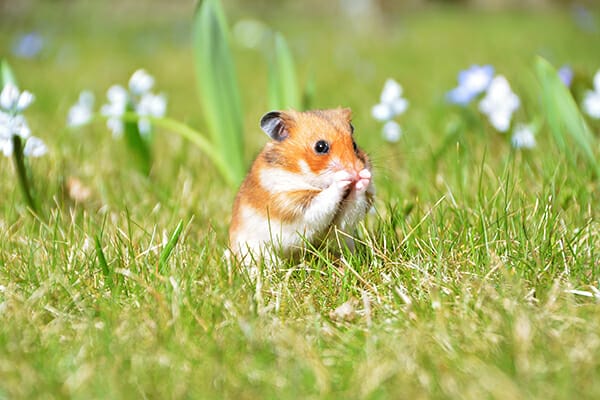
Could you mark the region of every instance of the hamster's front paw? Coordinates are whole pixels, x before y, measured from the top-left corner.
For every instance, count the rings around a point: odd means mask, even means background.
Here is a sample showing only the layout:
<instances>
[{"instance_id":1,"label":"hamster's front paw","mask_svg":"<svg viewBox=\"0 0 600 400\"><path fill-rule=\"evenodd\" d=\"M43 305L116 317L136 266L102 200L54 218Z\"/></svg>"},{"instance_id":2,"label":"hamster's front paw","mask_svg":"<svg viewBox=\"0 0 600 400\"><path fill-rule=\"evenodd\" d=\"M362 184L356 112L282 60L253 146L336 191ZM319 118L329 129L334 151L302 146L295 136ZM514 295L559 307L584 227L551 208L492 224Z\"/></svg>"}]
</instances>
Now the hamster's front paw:
<instances>
[{"instance_id":1,"label":"hamster's front paw","mask_svg":"<svg viewBox=\"0 0 600 400\"><path fill-rule=\"evenodd\" d=\"M333 185L340 189L344 189L348 187L354 180L351 174L343 170L341 170L336 172L333 176L334 180Z\"/></svg>"},{"instance_id":2,"label":"hamster's front paw","mask_svg":"<svg viewBox=\"0 0 600 400\"><path fill-rule=\"evenodd\" d=\"M355 188L357 192L362 192L366 191L371 181L372 175L370 171L366 169L364 169L360 171L358 175L359 179L357 180L355 184Z\"/></svg>"}]
</instances>

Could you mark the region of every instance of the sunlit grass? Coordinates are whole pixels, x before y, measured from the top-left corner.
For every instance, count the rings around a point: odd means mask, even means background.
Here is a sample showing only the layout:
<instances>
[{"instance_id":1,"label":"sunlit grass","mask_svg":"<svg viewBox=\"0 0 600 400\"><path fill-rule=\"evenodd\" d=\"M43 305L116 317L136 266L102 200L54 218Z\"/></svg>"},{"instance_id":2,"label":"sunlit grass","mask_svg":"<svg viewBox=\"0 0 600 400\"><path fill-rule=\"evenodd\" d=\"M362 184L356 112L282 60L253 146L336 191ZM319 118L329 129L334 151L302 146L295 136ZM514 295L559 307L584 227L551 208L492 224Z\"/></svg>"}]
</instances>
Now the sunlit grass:
<instances>
[{"instance_id":1,"label":"sunlit grass","mask_svg":"<svg viewBox=\"0 0 600 400\"><path fill-rule=\"evenodd\" d=\"M572 166L555 145L547 125L537 135L538 147L525 153L512 150L507 138L486 127L463 132L461 146L444 138L463 114L443 101L445 92L454 86L457 72L471 63L490 63L508 77L525 104L518 116L527 122L541 110L533 56L543 54L556 66L566 63L590 75L600 66L598 35L579 32L567 13L494 14L440 10L387 16L380 24L363 28L322 19L288 18L271 11L266 22L285 35L298 63L298 76L305 80L313 70L316 84L315 107L352 106L357 140L373 156L377 190L376 210L358 233L358 252L340 257L317 251L300 264L286 263L276 270L264 269L256 282L244 271L223 261L227 228L234 193L197 149L165 130L157 131L151 180L128 167L127 152L101 122L75 133L64 129L68 109L82 89L90 88L103 103L104 89L142 67L154 75L169 99L169 115L204 130L205 120L199 112L189 37L192 9L157 9L146 21L111 17L111 10L75 4L64 16L74 31L40 24L44 6L18 26L0 19L0 48L8 49L15 34L36 27L51 40L41 60L9 59L21 82L38 97L27 113L35 135L42 137L51 149L47 157L31 161L45 218L35 219L25 210L9 159L0 158L0 398L78 397L129 398L595 398L600 395L600 319L597 299L568 293L571 288L591 292L600 285L599 183L582 159ZM267 67L261 54L235 47L250 159L266 140L258 128L258 118L267 111ZM387 77L400 81L412 106L399 120L406 132L397 145L385 143L370 112ZM63 186L73 175L92 191L88 200L75 204ZM344 319L334 310L348 301L353 312ZM81 23L82 14L91 11L98 17L88 24ZM240 10L228 10L230 22L244 16Z\"/></svg>"}]
</instances>

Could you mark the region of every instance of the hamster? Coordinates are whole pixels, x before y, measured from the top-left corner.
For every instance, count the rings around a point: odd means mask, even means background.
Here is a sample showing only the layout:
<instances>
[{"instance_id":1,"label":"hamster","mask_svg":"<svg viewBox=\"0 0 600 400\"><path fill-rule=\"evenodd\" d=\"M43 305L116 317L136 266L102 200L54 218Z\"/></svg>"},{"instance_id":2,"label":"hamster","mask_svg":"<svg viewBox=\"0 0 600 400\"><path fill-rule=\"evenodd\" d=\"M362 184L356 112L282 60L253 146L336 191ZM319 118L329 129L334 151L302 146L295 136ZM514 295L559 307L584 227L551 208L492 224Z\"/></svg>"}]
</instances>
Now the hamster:
<instances>
[{"instance_id":1,"label":"hamster","mask_svg":"<svg viewBox=\"0 0 600 400\"><path fill-rule=\"evenodd\" d=\"M359 148L354 140L350 109L336 109L301 112L293 111L272 111L264 115L260 121L261 128L271 139L256 158L235 199L229 232L230 248L237 259L246 264L265 256L266 252L275 251L276 256L290 257L301 251L308 242L318 247L334 229L349 233L364 217L373 204L375 193L371 163L366 153ZM350 239L348 246L354 246Z\"/></svg>"}]
</instances>

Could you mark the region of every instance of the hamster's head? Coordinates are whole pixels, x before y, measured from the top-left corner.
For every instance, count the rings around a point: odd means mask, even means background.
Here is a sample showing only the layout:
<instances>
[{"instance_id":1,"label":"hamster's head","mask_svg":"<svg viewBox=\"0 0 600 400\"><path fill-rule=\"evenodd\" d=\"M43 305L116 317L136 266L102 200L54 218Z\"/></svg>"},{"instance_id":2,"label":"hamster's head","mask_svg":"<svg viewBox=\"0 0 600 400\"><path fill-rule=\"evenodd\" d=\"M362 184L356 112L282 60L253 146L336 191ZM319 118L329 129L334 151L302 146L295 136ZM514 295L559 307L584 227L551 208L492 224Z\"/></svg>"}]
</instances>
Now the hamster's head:
<instances>
[{"instance_id":1,"label":"hamster's head","mask_svg":"<svg viewBox=\"0 0 600 400\"><path fill-rule=\"evenodd\" d=\"M326 110L316 110L304 112L290 111L273 111L264 115L260 122L261 128L272 140L267 145L263 154L267 163L287 170L304 175L315 185L324 187L330 184L335 173L339 171L345 171L358 180L360 171L364 169L371 169L368 157L357 145L353 136L354 129L351 123L351 110L347 108Z\"/></svg>"}]
</instances>

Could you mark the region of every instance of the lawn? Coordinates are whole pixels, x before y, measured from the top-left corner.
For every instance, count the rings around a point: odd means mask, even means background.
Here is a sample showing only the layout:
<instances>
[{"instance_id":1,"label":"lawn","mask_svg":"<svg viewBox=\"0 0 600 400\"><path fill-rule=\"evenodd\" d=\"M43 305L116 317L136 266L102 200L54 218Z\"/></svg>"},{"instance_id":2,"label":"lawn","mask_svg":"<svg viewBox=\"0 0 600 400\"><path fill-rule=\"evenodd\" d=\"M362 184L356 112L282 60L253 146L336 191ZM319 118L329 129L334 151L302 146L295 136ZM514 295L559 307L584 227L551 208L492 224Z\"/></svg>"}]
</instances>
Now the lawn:
<instances>
[{"instance_id":1,"label":"lawn","mask_svg":"<svg viewBox=\"0 0 600 400\"><path fill-rule=\"evenodd\" d=\"M569 64L575 72L573 90L578 103L600 65L600 13L592 11L583 27L580 12L567 8L494 12L442 6L394 10L368 18L341 16L325 7L308 12L289 2L282 5L223 1L231 27L241 20L258 19L285 36L293 52L300 81L314 84L311 108L352 107L357 142L372 156L377 194L375 209L357 232L357 251L339 256L319 251L299 263L285 262L251 280L246 270L223 261L235 188L228 186L205 155L180 136L166 129L157 129L152 149L154 160L149 178L132 167L122 139L114 139L102 119L76 130L66 129L67 112L83 88L96 95L96 108L106 102L106 88L115 83L125 84L135 69L144 68L156 79L155 89L168 97L167 115L205 133L206 124L196 87L191 37L193 2L111 2L23 1L20 5L0 3L0 54L8 59L21 87L35 93L36 100L25 112L33 134L45 140L49 154L28 161L42 212L32 216L19 189L11 158L0 157L0 399L35 398L343 398L495 398L600 398L600 185L593 171L571 141L569 151L560 150L546 122L540 86L534 67L539 54L556 67ZM458 72L474 64L490 64L507 79L522 101L513 121L540 124L534 149L512 149L509 134L497 133L474 103L466 109L447 103L445 94L455 86ZM263 52L243 46L231 37L241 91L248 166L268 138L258 128L259 118L268 111L266 62ZM386 142L371 112L388 77L401 83L410 108L397 119L404 133L397 143ZM34 31L44 39L41 52L32 59L16 57L12 50L19 36ZM68 186L76 178L91 194L83 201L75 202ZM166 262L160 258L181 220L183 231ZM599 156L600 122L587 118L593 135L593 155Z\"/></svg>"}]
</instances>

